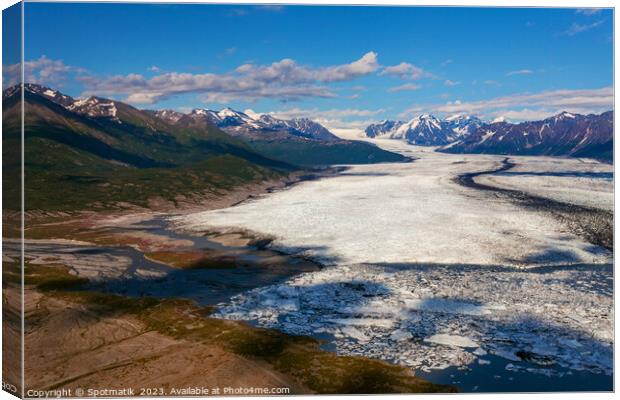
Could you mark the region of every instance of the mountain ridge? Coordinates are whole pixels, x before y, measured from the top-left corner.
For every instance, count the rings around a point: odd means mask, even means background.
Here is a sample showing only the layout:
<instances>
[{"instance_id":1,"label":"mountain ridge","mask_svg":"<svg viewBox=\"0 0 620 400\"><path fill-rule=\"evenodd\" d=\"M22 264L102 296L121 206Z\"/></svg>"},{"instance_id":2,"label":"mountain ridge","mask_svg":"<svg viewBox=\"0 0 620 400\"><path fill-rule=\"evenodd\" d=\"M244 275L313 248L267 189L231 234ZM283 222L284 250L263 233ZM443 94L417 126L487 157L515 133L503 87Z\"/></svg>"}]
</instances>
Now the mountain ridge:
<instances>
[{"instance_id":1,"label":"mountain ridge","mask_svg":"<svg viewBox=\"0 0 620 400\"><path fill-rule=\"evenodd\" d=\"M470 116L456 115L442 120L430 114L422 114L408 121L384 120L377 124L371 124L365 130L366 136L373 138L378 137L386 137L392 139L397 139L404 140L411 144L430 146L435 146L448 144L461 137L469 133L474 129L481 125L482 121L475 117Z\"/></svg>"},{"instance_id":2,"label":"mountain ridge","mask_svg":"<svg viewBox=\"0 0 620 400\"><path fill-rule=\"evenodd\" d=\"M449 145L438 150L453 153L532 155L567 156L572 157L587 157L609 161L613 161L613 110L597 114L584 115L565 111L542 120L516 123L499 122L483 125L471 134Z\"/></svg>"},{"instance_id":3,"label":"mountain ridge","mask_svg":"<svg viewBox=\"0 0 620 400\"><path fill-rule=\"evenodd\" d=\"M21 152L14 150L24 147L24 172L28 177L25 193L27 210L63 211L124 209L128 207L149 207L152 202L159 198L168 204L175 204L179 201L202 201L206 198L219 197L233 190L266 181L285 179L290 173L311 167L336 164L407 161L407 157L383 150L371 144L341 140L331 141L301 139L278 141L255 141L229 134L212 123L179 123L185 117L170 113L169 118L179 118L174 124L157 116L153 111L141 110L122 102L95 96L77 99L41 85L25 84L23 93L25 117L22 137L22 96L21 85L3 90L3 169L7 187L17 189L4 191L5 204L21 205L20 194Z\"/></svg>"},{"instance_id":4,"label":"mountain ridge","mask_svg":"<svg viewBox=\"0 0 620 400\"><path fill-rule=\"evenodd\" d=\"M188 113L182 113L172 110L164 110L152 111L156 116L170 122L187 124L198 123L210 123L232 135L252 139L262 139L285 138L291 136L312 140L336 141L342 140L320 124L307 118L280 119L268 114L262 114L255 118L243 112L235 110L228 106L219 111L209 109L197 108Z\"/></svg>"},{"instance_id":5,"label":"mountain ridge","mask_svg":"<svg viewBox=\"0 0 620 400\"><path fill-rule=\"evenodd\" d=\"M131 207L148 207L156 199L161 199L170 204L177 204L179 197L200 199L215 193L223 194L241 186L284 177L299 168L281 161L270 159L256 152L244 142L226 134L215 127L199 129L183 129L166 124L148 114L123 103L91 97L79 103L70 97L45 87L25 85L23 106L25 111L23 138L21 130L22 91L6 89L3 93L3 172L7 189L3 195L8 204L20 204L21 153L14 149L24 148L24 173L28 178L24 190L26 210L66 211L89 210L116 210Z\"/></svg>"},{"instance_id":6,"label":"mountain ridge","mask_svg":"<svg viewBox=\"0 0 620 400\"><path fill-rule=\"evenodd\" d=\"M526 121L518 123L507 122L504 118L486 122L472 116L460 114L441 119L428 114L423 114L407 122L401 121L386 120L368 126L365 130L366 137L377 138L381 137L405 141L413 145L438 146L439 152L457 153L521 155L543 155L589 157L609 161L613 159L613 111L585 115L564 111L539 121Z\"/></svg>"}]
</instances>

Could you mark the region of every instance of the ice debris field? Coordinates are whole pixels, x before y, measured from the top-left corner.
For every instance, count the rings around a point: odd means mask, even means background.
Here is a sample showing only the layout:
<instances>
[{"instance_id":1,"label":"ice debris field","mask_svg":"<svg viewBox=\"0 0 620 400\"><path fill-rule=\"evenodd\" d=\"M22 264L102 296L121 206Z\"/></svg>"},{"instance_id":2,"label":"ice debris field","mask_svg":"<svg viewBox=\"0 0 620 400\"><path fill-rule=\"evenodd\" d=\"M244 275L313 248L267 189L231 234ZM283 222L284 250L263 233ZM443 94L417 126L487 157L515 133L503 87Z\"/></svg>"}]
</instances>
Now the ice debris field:
<instances>
[{"instance_id":1,"label":"ice debris field","mask_svg":"<svg viewBox=\"0 0 620 400\"><path fill-rule=\"evenodd\" d=\"M339 176L305 183L235 207L177 217L173 221L177 228L198 232L213 229L247 230L276 237L273 247L317 259L327 266L320 271L302 274L280 284L260 288L238 295L218 308L217 317L247 321L293 334L330 337L337 353L379 358L425 371L490 362L485 358L489 353L506 359L511 369L551 375L569 373L573 370L612 374L613 290L612 253L590 244L570 232L549 215L521 208L488 192L459 186L454 180L456 174L496 169L504 157L477 155L446 155L400 143L386 142L381 146L418 158L414 163L353 166ZM562 165L552 164L553 171L578 168L581 160L568 160ZM531 157L518 162L534 161L538 171L554 160ZM553 179L544 190L552 192Z\"/></svg>"}]
</instances>

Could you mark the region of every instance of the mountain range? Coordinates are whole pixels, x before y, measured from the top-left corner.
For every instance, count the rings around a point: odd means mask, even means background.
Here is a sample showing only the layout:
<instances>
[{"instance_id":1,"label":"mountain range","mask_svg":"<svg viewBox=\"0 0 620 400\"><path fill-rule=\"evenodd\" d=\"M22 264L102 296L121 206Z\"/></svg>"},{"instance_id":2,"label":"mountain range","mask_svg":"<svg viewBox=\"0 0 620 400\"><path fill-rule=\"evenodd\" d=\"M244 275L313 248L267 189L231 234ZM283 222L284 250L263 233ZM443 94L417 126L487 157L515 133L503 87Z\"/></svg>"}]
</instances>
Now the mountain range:
<instances>
[{"instance_id":1,"label":"mountain range","mask_svg":"<svg viewBox=\"0 0 620 400\"><path fill-rule=\"evenodd\" d=\"M289 120L279 119L267 114L253 118L245 113L227 107L219 111L204 109L194 109L189 114L184 114L171 110L152 111L154 115L169 122L184 125L191 125L197 123L210 123L222 129L231 135L244 138L261 140L270 139L304 139L330 141L337 141L342 140L320 124L306 118L297 118Z\"/></svg>"},{"instance_id":2,"label":"mountain range","mask_svg":"<svg viewBox=\"0 0 620 400\"><path fill-rule=\"evenodd\" d=\"M499 122L482 125L467 136L444 147L440 151L455 153L476 153L499 154L564 156L594 158L609 161L613 160L613 110L597 115L593 114L587 115L573 114L566 112L538 121L531 121L514 124L503 122Z\"/></svg>"},{"instance_id":3,"label":"mountain range","mask_svg":"<svg viewBox=\"0 0 620 400\"><path fill-rule=\"evenodd\" d=\"M429 146L439 146L451 143L465 136L470 133L478 127L482 125L482 121L474 117L458 115L442 120L428 114L423 114L407 122L386 120L379 123L368 126L365 131L367 136L372 138L381 137L404 140L411 144Z\"/></svg>"},{"instance_id":4,"label":"mountain range","mask_svg":"<svg viewBox=\"0 0 620 400\"><path fill-rule=\"evenodd\" d=\"M198 109L185 113L169 110L141 110L122 102L95 96L77 99L50 88L33 84L24 84L24 137L21 136L21 89L14 86L3 91L3 178L6 184L3 196L6 205L20 205L21 162L19 149L23 146L26 181L25 193L27 209L47 210L116 209L134 205L145 206L161 200L174 203L204 199L206 194L217 197L237 187L272 179L280 179L302 169L325 165L408 161L406 157L382 149L371 143L340 139L318 123L302 118L287 120L268 114L252 115L226 108L220 111ZM544 120L514 123L503 121L485 122L475 117L462 115L441 119L425 114L408 121L385 121L367 127L366 134L370 137L385 137L421 145L437 146L441 152L589 157L609 161L613 159L613 111L596 115L581 115L564 112Z\"/></svg>"},{"instance_id":5,"label":"mountain range","mask_svg":"<svg viewBox=\"0 0 620 400\"><path fill-rule=\"evenodd\" d=\"M286 126L281 129L274 128L263 138L228 133L209 120L194 120L191 114L161 113L139 109L122 102L95 96L77 99L50 88L33 84L24 84L24 135L22 143L21 128L21 89L17 86L3 90L3 178L5 182L4 202L19 207L21 170L20 147L24 149L25 201L27 209L48 210L115 209L138 205L147 207L154 202L184 202L222 195L236 187L273 179L281 179L291 173L308 167L339 164L407 161L406 157L383 150L373 144L329 138L323 140L323 133L310 123L282 121ZM237 126L229 109L219 114L224 125ZM278 141L269 147L269 141Z\"/></svg>"},{"instance_id":6,"label":"mountain range","mask_svg":"<svg viewBox=\"0 0 620 400\"><path fill-rule=\"evenodd\" d=\"M501 118L490 122L485 122L473 116L457 115L442 119L426 114L418 116L407 122L401 121L385 121L367 126L365 132L367 137L403 140L415 145L438 146L438 151L453 153L473 153L519 155L541 155L587 157L608 161L613 160L613 110L597 115L593 114L585 115L563 112L543 120L517 123L510 123Z\"/></svg>"}]
</instances>

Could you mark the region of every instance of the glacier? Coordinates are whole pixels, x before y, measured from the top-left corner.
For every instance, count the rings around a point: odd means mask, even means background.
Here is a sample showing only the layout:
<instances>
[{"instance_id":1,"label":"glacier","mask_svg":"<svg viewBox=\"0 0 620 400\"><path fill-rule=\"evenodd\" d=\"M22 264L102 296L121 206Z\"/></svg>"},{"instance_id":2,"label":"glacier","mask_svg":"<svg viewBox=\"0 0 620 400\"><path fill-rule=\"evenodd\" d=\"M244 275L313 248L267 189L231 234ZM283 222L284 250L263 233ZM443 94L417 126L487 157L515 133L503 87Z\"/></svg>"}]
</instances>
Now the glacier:
<instances>
[{"instance_id":1,"label":"glacier","mask_svg":"<svg viewBox=\"0 0 620 400\"><path fill-rule=\"evenodd\" d=\"M410 146L400 142L375 140L384 148L417 158L413 163L361 165L351 167L335 177L305 182L287 189L225 209L181 215L170 219L177 229L193 232L226 231L249 231L275 238L272 247L281 251L314 259L324 264L323 270L301 274L284 282L243 293L218 306L215 317L246 321L292 334L328 337L337 353L382 359L423 371L488 363L487 354L500 357L511 363L510 370L547 374L564 374L571 370L611 374L613 369L613 253L589 243L569 231L550 215L522 208L504 198L458 185L454 179L458 174L496 169L505 157L486 155L453 155L433 152L433 148ZM557 166L552 158L518 158L517 164L536 163L537 170L583 168L581 160L571 160ZM553 191L550 183L545 190Z\"/></svg>"}]
</instances>

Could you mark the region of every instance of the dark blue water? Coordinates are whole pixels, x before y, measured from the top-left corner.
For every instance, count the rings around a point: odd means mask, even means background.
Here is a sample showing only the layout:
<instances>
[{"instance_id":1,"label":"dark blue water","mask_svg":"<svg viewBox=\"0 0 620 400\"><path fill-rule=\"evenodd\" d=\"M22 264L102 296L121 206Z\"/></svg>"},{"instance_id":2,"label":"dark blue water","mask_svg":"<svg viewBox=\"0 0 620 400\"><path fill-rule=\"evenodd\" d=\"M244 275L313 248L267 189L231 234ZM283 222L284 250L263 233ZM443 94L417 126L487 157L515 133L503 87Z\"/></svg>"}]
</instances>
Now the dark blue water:
<instances>
[{"instance_id":1,"label":"dark blue water","mask_svg":"<svg viewBox=\"0 0 620 400\"><path fill-rule=\"evenodd\" d=\"M486 365L481 365L476 361L470 365L468 370L463 370L455 367L429 372L419 371L416 375L436 383L454 385L462 392L538 392L613 391L613 376L582 371L574 371L556 368L552 371L557 373L549 377L543 374L524 371L506 371L506 365L511 364L529 369L536 366L523 362L509 361L500 357L491 355L486 355L480 358L492 362Z\"/></svg>"}]
</instances>

